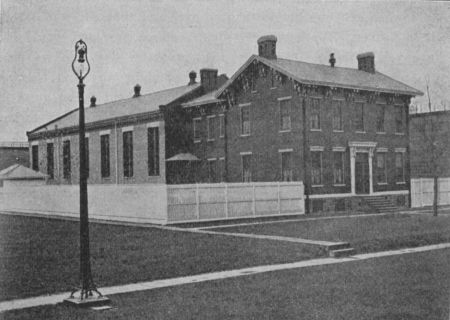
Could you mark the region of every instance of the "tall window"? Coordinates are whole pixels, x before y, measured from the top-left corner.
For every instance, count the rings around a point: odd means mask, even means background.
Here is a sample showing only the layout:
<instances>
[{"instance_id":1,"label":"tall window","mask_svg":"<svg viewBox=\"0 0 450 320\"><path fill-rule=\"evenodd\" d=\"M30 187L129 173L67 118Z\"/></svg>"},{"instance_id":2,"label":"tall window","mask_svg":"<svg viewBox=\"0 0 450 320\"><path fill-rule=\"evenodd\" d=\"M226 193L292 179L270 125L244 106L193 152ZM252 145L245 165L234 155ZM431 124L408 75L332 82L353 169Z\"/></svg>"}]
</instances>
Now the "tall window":
<instances>
[{"instance_id":1,"label":"tall window","mask_svg":"<svg viewBox=\"0 0 450 320\"><path fill-rule=\"evenodd\" d=\"M70 146L70 142L71 141L67 140L63 142L63 178L66 179L70 179L71 177L71 163Z\"/></svg>"},{"instance_id":2,"label":"tall window","mask_svg":"<svg viewBox=\"0 0 450 320\"><path fill-rule=\"evenodd\" d=\"M220 114L219 117L219 135L221 138L224 137L225 133L225 116L224 114Z\"/></svg>"},{"instance_id":3,"label":"tall window","mask_svg":"<svg viewBox=\"0 0 450 320\"><path fill-rule=\"evenodd\" d=\"M194 142L202 141L201 140L201 118L196 118L194 119L193 120L193 130Z\"/></svg>"},{"instance_id":4,"label":"tall window","mask_svg":"<svg viewBox=\"0 0 450 320\"><path fill-rule=\"evenodd\" d=\"M90 177L89 176L90 167L89 164L89 138L87 137L85 137L85 160L86 160L85 164L86 174L86 178Z\"/></svg>"},{"instance_id":5,"label":"tall window","mask_svg":"<svg viewBox=\"0 0 450 320\"><path fill-rule=\"evenodd\" d=\"M217 127L217 122L216 124L217 118L214 116L211 116L207 117L207 139L210 141L216 140L215 139Z\"/></svg>"},{"instance_id":6,"label":"tall window","mask_svg":"<svg viewBox=\"0 0 450 320\"><path fill-rule=\"evenodd\" d=\"M245 182L251 182L252 180L252 170L251 161L252 157L251 154L245 154L247 155L242 155L242 181Z\"/></svg>"},{"instance_id":7,"label":"tall window","mask_svg":"<svg viewBox=\"0 0 450 320\"><path fill-rule=\"evenodd\" d=\"M124 132L123 133L123 164L124 176L127 177L132 177L133 175L133 132L131 131L126 131Z\"/></svg>"},{"instance_id":8,"label":"tall window","mask_svg":"<svg viewBox=\"0 0 450 320\"><path fill-rule=\"evenodd\" d=\"M32 148L32 169L35 171L39 171L39 152L38 145L33 145Z\"/></svg>"},{"instance_id":9,"label":"tall window","mask_svg":"<svg viewBox=\"0 0 450 320\"><path fill-rule=\"evenodd\" d=\"M402 106L395 106L395 119L396 129L396 133L404 133L404 111Z\"/></svg>"},{"instance_id":10,"label":"tall window","mask_svg":"<svg viewBox=\"0 0 450 320\"><path fill-rule=\"evenodd\" d=\"M311 99L311 109L310 124L310 128L313 130L320 130L321 126L320 119L320 99Z\"/></svg>"},{"instance_id":11,"label":"tall window","mask_svg":"<svg viewBox=\"0 0 450 320\"><path fill-rule=\"evenodd\" d=\"M240 107L241 119L241 135L249 135L250 133L250 105L245 105Z\"/></svg>"},{"instance_id":12,"label":"tall window","mask_svg":"<svg viewBox=\"0 0 450 320\"><path fill-rule=\"evenodd\" d=\"M355 115L354 113L355 119L354 121L355 125L355 130L360 132L364 132L364 103L355 103Z\"/></svg>"},{"instance_id":13,"label":"tall window","mask_svg":"<svg viewBox=\"0 0 450 320\"><path fill-rule=\"evenodd\" d=\"M217 163L216 159L209 159L208 162L208 180L211 184L212 183L217 181Z\"/></svg>"},{"instance_id":14,"label":"tall window","mask_svg":"<svg viewBox=\"0 0 450 320\"><path fill-rule=\"evenodd\" d=\"M385 105L378 104L376 110L377 110L376 119L376 131L379 132L385 132L385 124L384 126L385 118Z\"/></svg>"},{"instance_id":15,"label":"tall window","mask_svg":"<svg viewBox=\"0 0 450 320\"><path fill-rule=\"evenodd\" d=\"M341 185L345 184L344 179L344 162L345 152L341 151L333 151L333 183L336 185Z\"/></svg>"},{"instance_id":16,"label":"tall window","mask_svg":"<svg viewBox=\"0 0 450 320\"><path fill-rule=\"evenodd\" d=\"M332 122L333 130L336 131L341 131L343 130L342 121L342 106L343 102L340 100L333 100L332 105L333 118Z\"/></svg>"},{"instance_id":17,"label":"tall window","mask_svg":"<svg viewBox=\"0 0 450 320\"><path fill-rule=\"evenodd\" d=\"M312 170L311 175L311 181L312 185L321 185L323 184L322 171L322 151L312 151L311 154L311 161L312 167L311 165Z\"/></svg>"},{"instance_id":18,"label":"tall window","mask_svg":"<svg viewBox=\"0 0 450 320\"><path fill-rule=\"evenodd\" d=\"M54 177L54 147L53 143L47 143L47 174L49 175L49 179L53 179Z\"/></svg>"},{"instance_id":19,"label":"tall window","mask_svg":"<svg viewBox=\"0 0 450 320\"><path fill-rule=\"evenodd\" d=\"M292 152L281 152L281 177L282 181L293 181L293 171L292 156Z\"/></svg>"},{"instance_id":20,"label":"tall window","mask_svg":"<svg viewBox=\"0 0 450 320\"><path fill-rule=\"evenodd\" d=\"M110 154L109 139L109 135L102 135L100 136L101 144L101 176L102 178L106 178L110 177Z\"/></svg>"},{"instance_id":21,"label":"tall window","mask_svg":"<svg viewBox=\"0 0 450 320\"><path fill-rule=\"evenodd\" d=\"M225 180L225 158L220 158L218 164L219 169L218 170L218 178L220 182L224 182Z\"/></svg>"},{"instance_id":22,"label":"tall window","mask_svg":"<svg viewBox=\"0 0 450 320\"><path fill-rule=\"evenodd\" d=\"M279 101L280 107L280 131L287 131L291 130L291 119L290 115L291 111L291 100L289 99L284 99L286 100L281 100Z\"/></svg>"},{"instance_id":23,"label":"tall window","mask_svg":"<svg viewBox=\"0 0 450 320\"><path fill-rule=\"evenodd\" d=\"M155 176L159 175L159 129L156 127L149 127L147 131L148 145L148 175L151 176Z\"/></svg>"},{"instance_id":24,"label":"tall window","mask_svg":"<svg viewBox=\"0 0 450 320\"><path fill-rule=\"evenodd\" d=\"M405 161L403 152L396 152L395 155L396 176L396 182L405 182L405 176L404 163Z\"/></svg>"},{"instance_id":25,"label":"tall window","mask_svg":"<svg viewBox=\"0 0 450 320\"><path fill-rule=\"evenodd\" d=\"M384 152L378 152L376 156L377 179L377 184L382 184L387 183L387 174L386 157L386 153Z\"/></svg>"}]
</instances>

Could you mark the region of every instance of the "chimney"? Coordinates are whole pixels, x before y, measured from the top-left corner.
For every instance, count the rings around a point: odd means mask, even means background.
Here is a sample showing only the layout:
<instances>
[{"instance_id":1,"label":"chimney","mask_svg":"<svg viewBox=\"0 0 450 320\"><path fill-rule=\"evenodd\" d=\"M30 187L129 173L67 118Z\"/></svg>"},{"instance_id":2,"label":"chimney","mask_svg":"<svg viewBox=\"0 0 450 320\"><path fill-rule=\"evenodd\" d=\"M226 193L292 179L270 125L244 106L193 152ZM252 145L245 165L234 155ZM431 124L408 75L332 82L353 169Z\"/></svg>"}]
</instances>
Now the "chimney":
<instances>
[{"instance_id":1,"label":"chimney","mask_svg":"<svg viewBox=\"0 0 450 320\"><path fill-rule=\"evenodd\" d=\"M330 56L329 62L331 67L334 67L336 62L336 60L334 56L334 53L331 53Z\"/></svg>"},{"instance_id":2,"label":"chimney","mask_svg":"<svg viewBox=\"0 0 450 320\"><path fill-rule=\"evenodd\" d=\"M141 86L138 84L137 83L134 87L134 93L133 98L139 97L141 94L140 95Z\"/></svg>"},{"instance_id":3,"label":"chimney","mask_svg":"<svg viewBox=\"0 0 450 320\"><path fill-rule=\"evenodd\" d=\"M368 52L357 55L358 65L358 70L360 70L371 73L375 73L375 69L374 56L373 52Z\"/></svg>"},{"instance_id":4,"label":"chimney","mask_svg":"<svg viewBox=\"0 0 450 320\"><path fill-rule=\"evenodd\" d=\"M277 37L273 35L266 35L261 37L257 40L258 48L258 52L259 56L269 59L275 59L277 58L276 53L276 47Z\"/></svg>"},{"instance_id":5,"label":"chimney","mask_svg":"<svg viewBox=\"0 0 450 320\"><path fill-rule=\"evenodd\" d=\"M96 105L96 97L94 96L93 95L90 99L90 107L95 107Z\"/></svg>"},{"instance_id":6,"label":"chimney","mask_svg":"<svg viewBox=\"0 0 450 320\"><path fill-rule=\"evenodd\" d=\"M189 85L197 84L196 83L196 77L197 75L195 71L191 71L189 74L189 78L190 80L188 84Z\"/></svg>"},{"instance_id":7,"label":"chimney","mask_svg":"<svg viewBox=\"0 0 450 320\"><path fill-rule=\"evenodd\" d=\"M212 69L204 68L200 70L200 78L202 87L204 88L205 92L209 92L215 90L217 87L217 80L218 70L216 69Z\"/></svg>"}]
</instances>

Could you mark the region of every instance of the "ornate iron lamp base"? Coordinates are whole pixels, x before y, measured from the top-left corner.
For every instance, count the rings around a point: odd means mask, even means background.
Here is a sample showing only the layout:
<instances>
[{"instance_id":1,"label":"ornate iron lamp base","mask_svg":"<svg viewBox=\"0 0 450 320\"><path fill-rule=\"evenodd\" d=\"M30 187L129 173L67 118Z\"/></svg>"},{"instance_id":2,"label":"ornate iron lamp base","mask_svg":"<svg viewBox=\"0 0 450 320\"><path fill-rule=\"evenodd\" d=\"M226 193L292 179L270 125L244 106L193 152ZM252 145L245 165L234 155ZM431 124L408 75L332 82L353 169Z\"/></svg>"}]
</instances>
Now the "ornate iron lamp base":
<instances>
[{"instance_id":1,"label":"ornate iron lamp base","mask_svg":"<svg viewBox=\"0 0 450 320\"><path fill-rule=\"evenodd\" d=\"M69 298L65 299L63 302L67 304L74 305L80 307L87 307L96 306L109 305L111 301L108 297L104 296L96 289L92 289L88 290L84 289L78 290L72 292Z\"/></svg>"}]
</instances>

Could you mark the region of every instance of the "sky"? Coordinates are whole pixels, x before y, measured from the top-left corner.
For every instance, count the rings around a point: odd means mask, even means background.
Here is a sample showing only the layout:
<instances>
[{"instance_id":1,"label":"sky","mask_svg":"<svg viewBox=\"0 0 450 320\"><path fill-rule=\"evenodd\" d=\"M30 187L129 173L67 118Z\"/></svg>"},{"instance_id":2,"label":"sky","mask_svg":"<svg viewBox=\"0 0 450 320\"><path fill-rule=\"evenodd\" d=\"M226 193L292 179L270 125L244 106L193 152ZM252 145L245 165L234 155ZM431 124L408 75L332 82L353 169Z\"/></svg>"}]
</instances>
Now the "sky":
<instances>
[{"instance_id":1,"label":"sky","mask_svg":"<svg viewBox=\"0 0 450 320\"><path fill-rule=\"evenodd\" d=\"M357 68L356 54L373 51L377 70L424 92L428 84L433 107L437 109L445 105L450 109L450 2L402 1L313 1L185 0L181 1L117 0L0 0L0 141L27 141L26 132L78 106L77 79L71 69L75 42L81 38L87 43L91 71L85 80L85 98L87 106L92 95L96 95L98 104L132 96L134 84L140 83L142 94L187 84L189 71L209 67L231 76L251 55L257 53L256 41L261 35L272 34L278 36L277 53L278 57L328 65L329 53L335 52L336 66ZM423 108L428 104L426 95L413 102Z\"/></svg>"}]
</instances>

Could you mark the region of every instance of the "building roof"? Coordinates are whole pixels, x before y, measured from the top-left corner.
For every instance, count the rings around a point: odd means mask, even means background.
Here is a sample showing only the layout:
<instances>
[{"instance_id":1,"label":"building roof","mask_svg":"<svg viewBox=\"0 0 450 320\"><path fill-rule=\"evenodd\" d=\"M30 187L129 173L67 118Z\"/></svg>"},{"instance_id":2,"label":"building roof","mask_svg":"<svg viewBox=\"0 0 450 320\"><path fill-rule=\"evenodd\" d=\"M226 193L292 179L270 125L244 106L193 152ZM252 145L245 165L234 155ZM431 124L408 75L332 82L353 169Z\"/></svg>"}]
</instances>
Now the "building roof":
<instances>
[{"instance_id":1,"label":"building roof","mask_svg":"<svg viewBox=\"0 0 450 320\"><path fill-rule=\"evenodd\" d=\"M217 89L217 90L212 91L199 97L182 104L184 108L185 107L188 107L197 106L214 103L220 102L223 100L216 98L217 92L221 89Z\"/></svg>"},{"instance_id":2,"label":"building roof","mask_svg":"<svg viewBox=\"0 0 450 320\"><path fill-rule=\"evenodd\" d=\"M92 107L85 107L85 124L111 119L132 115L151 112L158 111L160 106L168 104L178 99L200 87L200 84L194 84L192 85L186 85L147 94L134 98L129 98L106 103ZM69 127L78 126L79 119L78 108L77 108L29 132L36 133L55 129L55 125L58 129Z\"/></svg>"},{"instance_id":3,"label":"building roof","mask_svg":"<svg viewBox=\"0 0 450 320\"><path fill-rule=\"evenodd\" d=\"M249 64L256 60L301 83L315 85L338 87L344 88L402 94L415 96L424 94L422 92L379 72L371 73L356 69L317 64L293 60L279 58L275 59L267 59L253 54L242 67L228 80L226 84L217 91L216 98L246 69Z\"/></svg>"},{"instance_id":4,"label":"building roof","mask_svg":"<svg viewBox=\"0 0 450 320\"><path fill-rule=\"evenodd\" d=\"M0 171L0 180L44 180L47 176L48 175L33 170L22 165L18 164L14 164L14 165Z\"/></svg>"},{"instance_id":5,"label":"building roof","mask_svg":"<svg viewBox=\"0 0 450 320\"><path fill-rule=\"evenodd\" d=\"M0 141L0 148L28 148L28 142L26 141Z\"/></svg>"}]
</instances>

